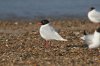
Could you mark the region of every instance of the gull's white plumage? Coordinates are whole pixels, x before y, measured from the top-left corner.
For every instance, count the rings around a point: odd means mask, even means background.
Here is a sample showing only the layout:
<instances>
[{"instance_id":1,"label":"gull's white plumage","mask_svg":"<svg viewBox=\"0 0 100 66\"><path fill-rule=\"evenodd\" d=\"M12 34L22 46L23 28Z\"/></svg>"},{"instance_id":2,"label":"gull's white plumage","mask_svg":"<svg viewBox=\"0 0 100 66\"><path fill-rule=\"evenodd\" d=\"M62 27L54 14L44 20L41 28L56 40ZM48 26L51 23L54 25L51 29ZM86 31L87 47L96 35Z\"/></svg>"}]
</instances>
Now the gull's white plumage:
<instances>
[{"instance_id":1,"label":"gull's white plumage","mask_svg":"<svg viewBox=\"0 0 100 66\"><path fill-rule=\"evenodd\" d=\"M85 35L82 37L80 38L85 41L85 43L89 45L89 44L93 44L92 43L93 34L88 34L90 35Z\"/></svg>"},{"instance_id":2,"label":"gull's white plumage","mask_svg":"<svg viewBox=\"0 0 100 66\"><path fill-rule=\"evenodd\" d=\"M100 12L95 9L92 10L88 12L88 16L89 20L95 23L100 23Z\"/></svg>"},{"instance_id":3,"label":"gull's white plumage","mask_svg":"<svg viewBox=\"0 0 100 66\"><path fill-rule=\"evenodd\" d=\"M67 40L62 38L55 30L52 26L50 26L49 22L48 24L42 25L40 28L40 33L41 37L45 39L46 40L54 40L67 41Z\"/></svg>"},{"instance_id":4,"label":"gull's white plumage","mask_svg":"<svg viewBox=\"0 0 100 66\"><path fill-rule=\"evenodd\" d=\"M95 30L94 34L85 35L82 37L80 38L84 40L87 45L88 43L89 48L98 48L100 45L100 33Z\"/></svg>"},{"instance_id":5,"label":"gull's white plumage","mask_svg":"<svg viewBox=\"0 0 100 66\"><path fill-rule=\"evenodd\" d=\"M93 41L92 39L93 44L89 45L89 48L96 48L100 46L100 33L96 31L94 32Z\"/></svg>"}]
</instances>

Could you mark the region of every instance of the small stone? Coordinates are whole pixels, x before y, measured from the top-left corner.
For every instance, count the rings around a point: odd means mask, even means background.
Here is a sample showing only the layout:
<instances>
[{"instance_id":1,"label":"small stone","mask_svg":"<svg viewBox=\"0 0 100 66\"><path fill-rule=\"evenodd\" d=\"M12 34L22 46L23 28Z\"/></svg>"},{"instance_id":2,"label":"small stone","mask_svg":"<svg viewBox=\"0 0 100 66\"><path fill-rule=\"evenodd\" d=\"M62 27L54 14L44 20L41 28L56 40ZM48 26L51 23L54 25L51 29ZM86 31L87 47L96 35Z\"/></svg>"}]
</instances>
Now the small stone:
<instances>
[{"instance_id":1,"label":"small stone","mask_svg":"<svg viewBox=\"0 0 100 66\"><path fill-rule=\"evenodd\" d=\"M6 44L5 46L8 47L10 45Z\"/></svg>"},{"instance_id":2,"label":"small stone","mask_svg":"<svg viewBox=\"0 0 100 66\"><path fill-rule=\"evenodd\" d=\"M6 42L8 42L8 39L6 39Z\"/></svg>"},{"instance_id":3,"label":"small stone","mask_svg":"<svg viewBox=\"0 0 100 66\"><path fill-rule=\"evenodd\" d=\"M81 33L77 32L74 32L75 35L79 35Z\"/></svg>"},{"instance_id":4,"label":"small stone","mask_svg":"<svg viewBox=\"0 0 100 66\"><path fill-rule=\"evenodd\" d=\"M18 22L13 23L16 25L18 25Z\"/></svg>"},{"instance_id":5,"label":"small stone","mask_svg":"<svg viewBox=\"0 0 100 66\"><path fill-rule=\"evenodd\" d=\"M30 23L29 21L29 25L32 25L31 21Z\"/></svg>"}]
</instances>

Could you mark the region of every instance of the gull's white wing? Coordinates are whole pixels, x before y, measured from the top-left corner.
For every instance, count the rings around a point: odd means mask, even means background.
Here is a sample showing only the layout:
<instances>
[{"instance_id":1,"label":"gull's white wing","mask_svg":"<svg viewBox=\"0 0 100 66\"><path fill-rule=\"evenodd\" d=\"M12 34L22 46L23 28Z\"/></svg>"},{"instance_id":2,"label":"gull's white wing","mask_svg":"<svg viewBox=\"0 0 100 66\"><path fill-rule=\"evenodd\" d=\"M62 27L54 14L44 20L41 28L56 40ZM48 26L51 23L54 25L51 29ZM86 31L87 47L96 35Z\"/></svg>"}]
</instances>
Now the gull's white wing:
<instances>
[{"instance_id":1,"label":"gull's white wing","mask_svg":"<svg viewBox=\"0 0 100 66\"><path fill-rule=\"evenodd\" d=\"M93 42L90 46L89 44L89 48L96 48L100 46L100 33L96 31L95 30L94 36L92 42Z\"/></svg>"},{"instance_id":2,"label":"gull's white wing","mask_svg":"<svg viewBox=\"0 0 100 66\"><path fill-rule=\"evenodd\" d=\"M90 35L83 35L85 36L81 37L82 41L83 39L85 43L89 45L90 44L92 44L92 42L94 35L92 34L88 34Z\"/></svg>"},{"instance_id":3,"label":"gull's white wing","mask_svg":"<svg viewBox=\"0 0 100 66\"><path fill-rule=\"evenodd\" d=\"M95 11L93 14L94 17L98 19L100 19L100 12L96 10Z\"/></svg>"},{"instance_id":4,"label":"gull's white wing","mask_svg":"<svg viewBox=\"0 0 100 66\"><path fill-rule=\"evenodd\" d=\"M55 30L53 27L48 24L46 25L41 26L40 31L41 36L46 40L53 40L51 39L58 40L67 41L67 40L62 38Z\"/></svg>"}]
</instances>

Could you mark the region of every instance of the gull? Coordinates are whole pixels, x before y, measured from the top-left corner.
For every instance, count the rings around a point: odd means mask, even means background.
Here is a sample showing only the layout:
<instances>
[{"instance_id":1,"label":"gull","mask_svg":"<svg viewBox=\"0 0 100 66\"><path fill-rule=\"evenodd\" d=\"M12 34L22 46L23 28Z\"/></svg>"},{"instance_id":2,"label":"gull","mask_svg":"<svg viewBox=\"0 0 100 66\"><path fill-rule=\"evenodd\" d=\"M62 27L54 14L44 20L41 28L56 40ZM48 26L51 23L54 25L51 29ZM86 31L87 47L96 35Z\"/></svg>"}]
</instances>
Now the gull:
<instances>
[{"instance_id":1,"label":"gull","mask_svg":"<svg viewBox=\"0 0 100 66\"><path fill-rule=\"evenodd\" d=\"M100 12L95 9L95 7L91 7L89 12L88 13L88 17L90 21L96 24L100 23Z\"/></svg>"},{"instance_id":2,"label":"gull","mask_svg":"<svg viewBox=\"0 0 100 66\"><path fill-rule=\"evenodd\" d=\"M84 41L88 46L90 49L95 48L96 48L100 47L100 27L96 29L94 33L95 34L86 34L84 31L84 36L80 38L83 40L84 40Z\"/></svg>"},{"instance_id":3,"label":"gull","mask_svg":"<svg viewBox=\"0 0 100 66\"><path fill-rule=\"evenodd\" d=\"M40 31L39 29L39 31L42 38L46 40L46 46L48 46L47 41L50 40L56 40L63 41L67 41L67 39L62 38L56 31L56 30L51 26L49 21L45 19L46 20L41 20L40 24L41 23Z\"/></svg>"}]
</instances>

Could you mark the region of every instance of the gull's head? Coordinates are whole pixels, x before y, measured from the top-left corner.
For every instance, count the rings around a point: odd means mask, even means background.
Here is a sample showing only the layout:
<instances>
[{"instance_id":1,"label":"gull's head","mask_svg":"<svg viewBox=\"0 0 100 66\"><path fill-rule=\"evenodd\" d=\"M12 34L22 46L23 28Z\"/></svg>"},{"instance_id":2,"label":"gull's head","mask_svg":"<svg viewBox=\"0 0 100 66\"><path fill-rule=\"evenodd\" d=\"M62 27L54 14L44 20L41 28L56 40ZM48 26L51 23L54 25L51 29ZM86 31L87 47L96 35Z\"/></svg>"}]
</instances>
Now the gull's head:
<instances>
[{"instance_id":1,"label":"gull's head","mask_svg":"<svg viewBox=\"0 0 100 66\"><path fill-rule=\"evenodd\" d=\"M100 32L100 28L99 26L96 30L99 34Z\"/></svg>"},{"instance_id":2,"label":"gull's head","mask_svg":"<svg viewBox=\"0 0 100 66\"><path fill-rule=\"evenodd\" d=\"M49 23L49 21L45 19L46 20L41 20L40 24L41 22L41 25L45 25Z\"/></svg>"},{"instance_id":3,"label":"gull's head","mask_svg":"<svg viewBox=\"0 0 100 66\"><path fill-rule=\"evenodd\" d=\"M96 8L94 7L90 7L90 11L94 10Z\"/></svg>"}]
</instances>

